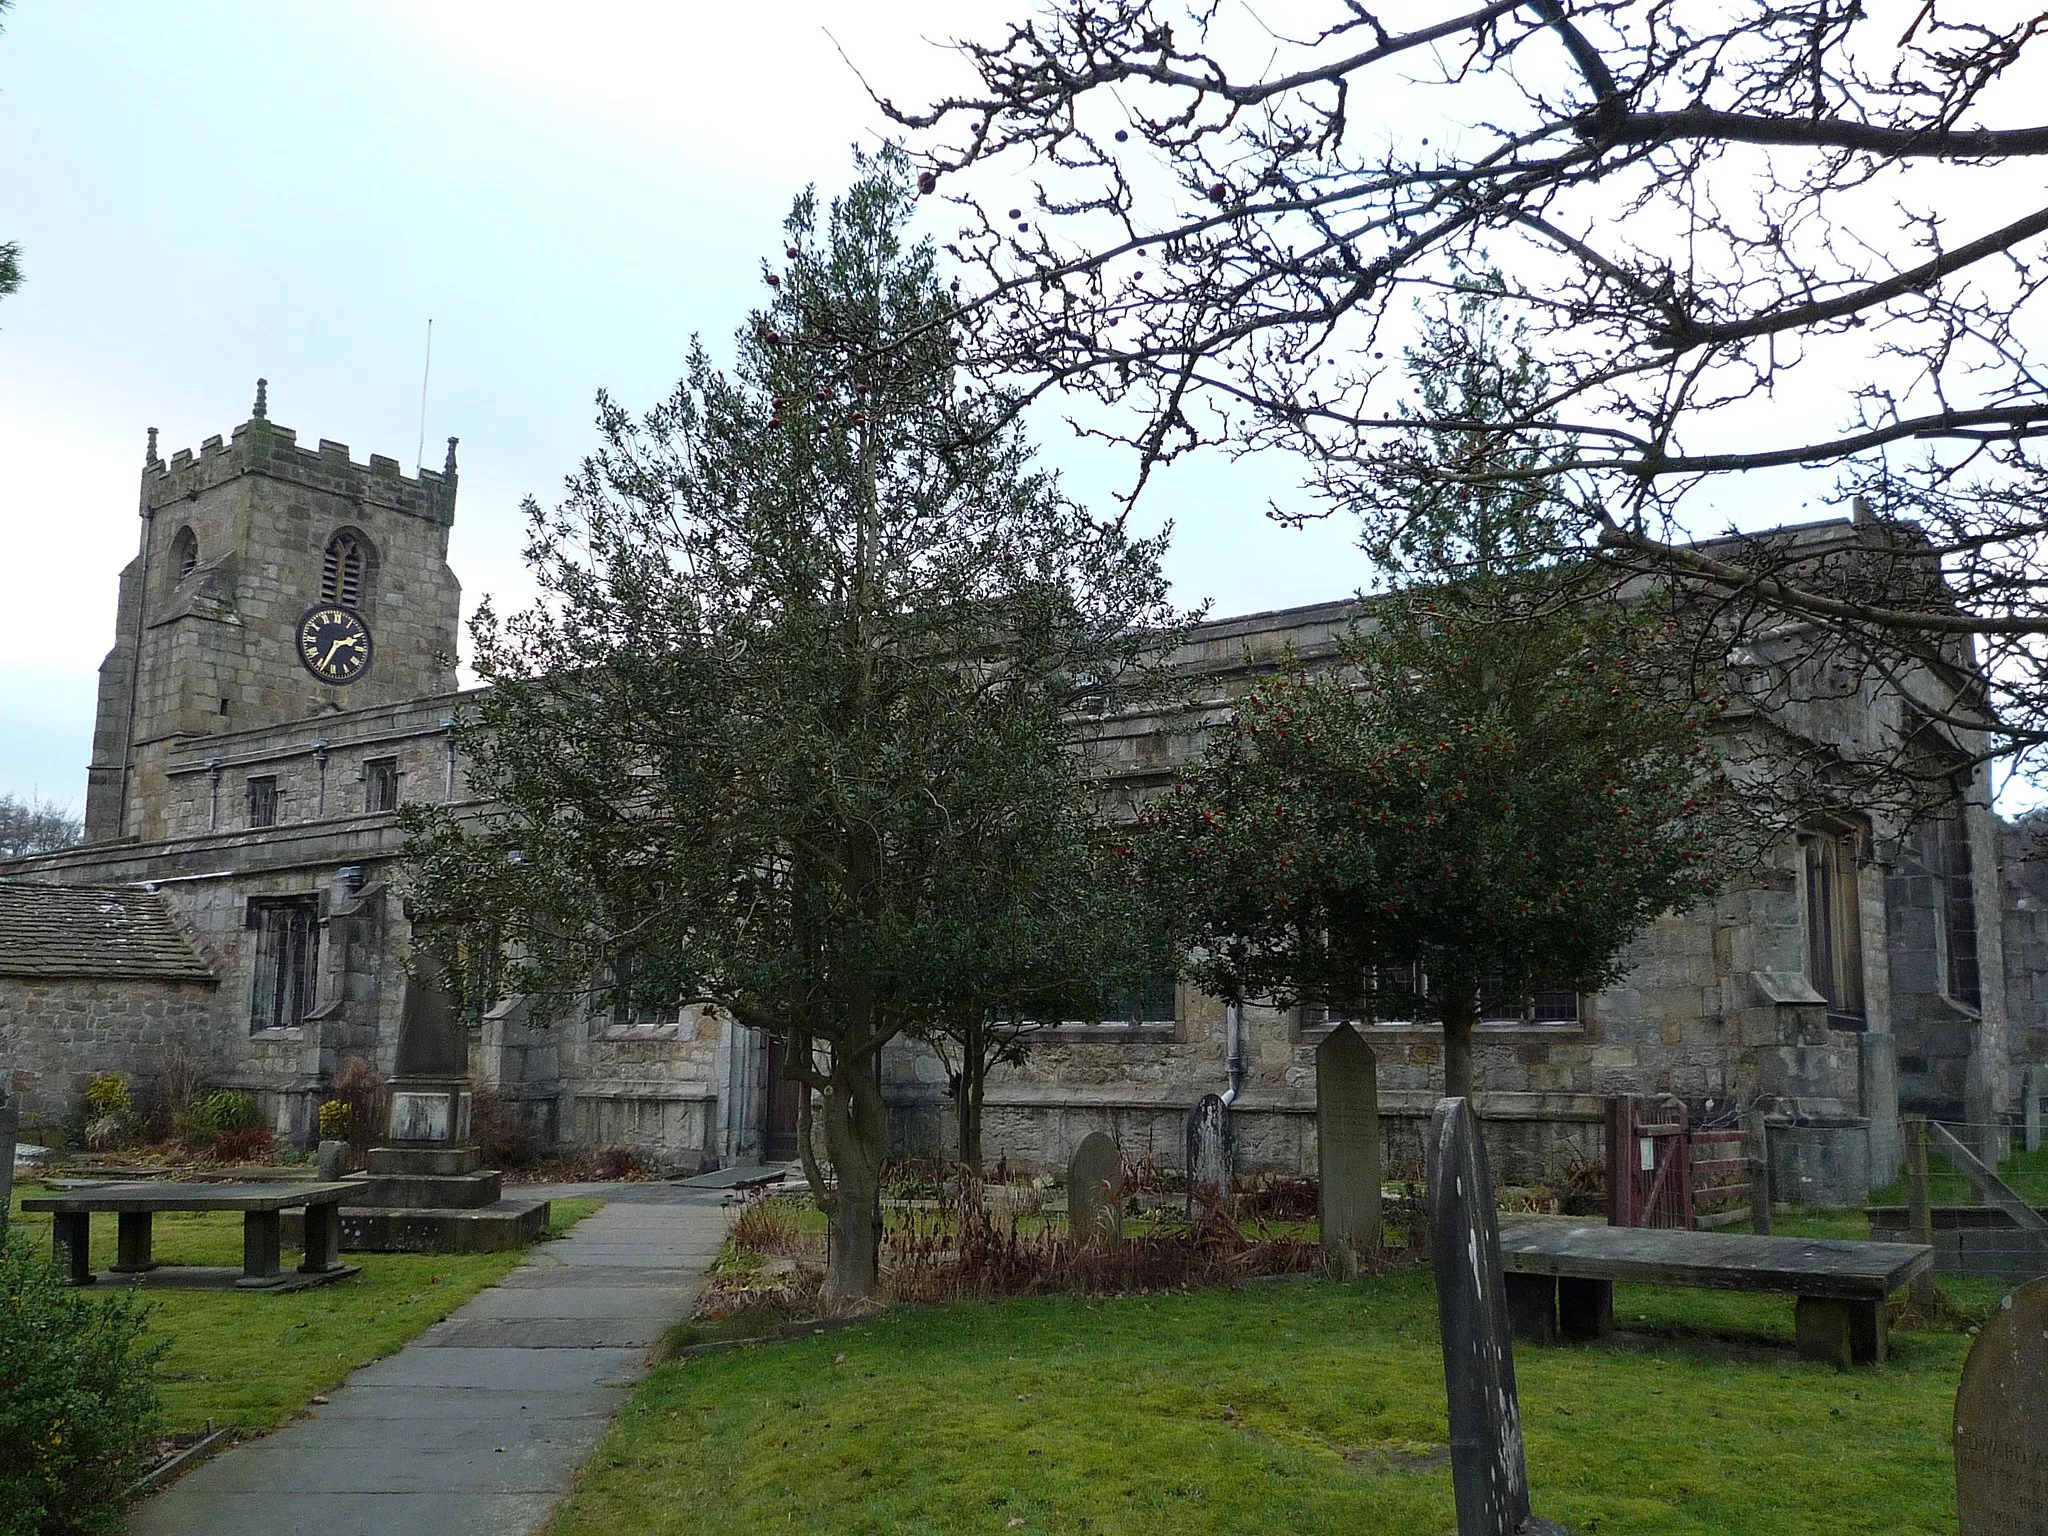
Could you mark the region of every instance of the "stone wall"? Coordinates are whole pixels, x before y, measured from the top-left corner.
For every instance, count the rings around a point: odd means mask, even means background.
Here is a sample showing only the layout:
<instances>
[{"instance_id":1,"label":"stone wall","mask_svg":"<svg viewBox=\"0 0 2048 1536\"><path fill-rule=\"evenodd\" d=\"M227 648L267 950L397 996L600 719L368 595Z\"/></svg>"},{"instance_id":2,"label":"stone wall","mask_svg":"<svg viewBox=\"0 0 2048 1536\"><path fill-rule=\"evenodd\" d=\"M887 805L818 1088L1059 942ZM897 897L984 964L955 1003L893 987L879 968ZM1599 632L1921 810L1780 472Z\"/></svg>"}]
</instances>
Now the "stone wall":
<instances>
[{"instance_id":1,"label":"stone wall","mask_svg":"<svg viewBox=\"0 0 2048 1536\"><path fill-rule=\"evenodd\" d=\"M0 977L0 1061L9 1064L20 1103L22 1140L53 1144L79 1113L86 1085L96 1073L117 1072L128 1077L142 1105L156 1092L167 1057L176 1052L191 1053L212 1064L214 987L201 983L62 978L39 980Z\"/></svg>"},{"instance_id":2,"label":"stone wall","mask_svg":"<svg viewBox=\"0 0 2048 1536\"><path fill-rule=\"evenodd\" d=\"M672 1019L613 1025L609 1020L565 1019L554 1025L561 1078L563 1142L585 1149L627 1147L665 1171L694 1171L718 1164L719 1045L724 1022L717 1014L691 1006Z\"/></svg>"}]
</instances>

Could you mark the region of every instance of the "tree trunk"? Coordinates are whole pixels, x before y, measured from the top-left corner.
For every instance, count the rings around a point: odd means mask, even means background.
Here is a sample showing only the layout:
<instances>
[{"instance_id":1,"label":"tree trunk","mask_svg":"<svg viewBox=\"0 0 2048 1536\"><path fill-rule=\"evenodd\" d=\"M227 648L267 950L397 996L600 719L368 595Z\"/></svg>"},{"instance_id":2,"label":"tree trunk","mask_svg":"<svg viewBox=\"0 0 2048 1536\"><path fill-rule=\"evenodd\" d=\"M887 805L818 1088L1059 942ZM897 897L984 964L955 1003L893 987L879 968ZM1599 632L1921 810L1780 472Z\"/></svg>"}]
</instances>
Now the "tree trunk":
<instances>
[{"instance_id":1,"label":"tree trunk","mask_svg":"<svg viewBox=\"0 0 2048 1536\"><path fill-rule=\"evenodd\" d=\"M958 1158L967 1178L978 1180L982 1175L981 1127L987 1064L985 1025L978 1020L965 1024L960 1039L962 1056L956 1107L958 1126Z\"/></svg>"},{"instance_id":2,"label":"tree trunk","mask_svg":"<svg viewBox=\"0 0 2048 1536\"><path fill-rule=\"evenodd\" d=\"M833 1167L834 1189L828 1208L828 1246L822 1300L826 1312L857 1311L878 1292L881 1227L880 1184L886 1145L886 1112L870 1059L849 1067L836 1049L821 1109L827 1146Z\"/></svg>"},{"instance_id":3,"label":"tree trunk","mask_svg":"<svg viewBox=\"0 0 2048 1536\"><path fill-rule=\"evenodd\" d=\"M1465 979L1447 978L1442 992L1445 1084L1444 1091L1446 1097L1471 1097L1474 1090L1472 1039L1478 1009L1477 984Z\"/></svg>"}]
</instances>

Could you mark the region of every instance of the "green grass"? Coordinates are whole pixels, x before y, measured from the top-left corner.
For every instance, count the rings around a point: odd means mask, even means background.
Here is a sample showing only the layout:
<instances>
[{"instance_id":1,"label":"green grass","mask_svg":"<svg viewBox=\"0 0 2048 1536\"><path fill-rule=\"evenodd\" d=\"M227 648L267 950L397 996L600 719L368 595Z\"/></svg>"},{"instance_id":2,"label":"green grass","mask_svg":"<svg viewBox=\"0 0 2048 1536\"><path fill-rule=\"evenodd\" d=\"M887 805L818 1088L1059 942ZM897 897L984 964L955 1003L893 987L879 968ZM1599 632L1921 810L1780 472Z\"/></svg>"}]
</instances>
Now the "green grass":
<instances>
[{"instance_id":1,"label":"green grass","mask_svg":"<svg viewBox=\"0 0 2048 1536\"><path fill-rule=\"evenodd\" d=\"M162 1369L166 1427L174 1433L198 1429L208 1420L258 1433L274 1428L359 1367L393 1351L515 1267L525 1255L515 1252L469 1255L344 1255L363 1272L330 1285L284 1294L219 1291L151 1291L150 1334L171 1341ZM159 1214L154 1221L154 1255L164 1263L240 1265L241 1217L235 1212ZM102 1270L114 1260L115 1221L104 1214L93 1220L93 1267ZM560 1233L603 1203L595 1200L557 1200L552 1204L550 1232ZM50 1216L16 1208L13 1222L42 1250L50 1244Z\"/></svg>"},{"instance_id":2,"label":"green grass","mask_svg":"<svg viewBox=\"0 0 2048 1536\"><path fill-rule=\"evenodd\" d=\"M1454 1526L1433 1289L1427 1273L1406 1270L1350 1287L1313 1280L1112 1301L1036 1299L906 1310L860 1328L696 1356L663 1367L643 1384L591 1461L552 1530L559 1536L637 1532L1328 1532L1437 1536ZM1967 1338L1954 1332L1897 1333L1891 1363L1847 1374L1793 1356L1790 1298L1621 1286L1616 1309L1627 1336L1597 1345L1518 1350L1521 1397L1537 1511L1587 1536L1954 1532L1948 1417Z\"/></svg>"}]
</instances>

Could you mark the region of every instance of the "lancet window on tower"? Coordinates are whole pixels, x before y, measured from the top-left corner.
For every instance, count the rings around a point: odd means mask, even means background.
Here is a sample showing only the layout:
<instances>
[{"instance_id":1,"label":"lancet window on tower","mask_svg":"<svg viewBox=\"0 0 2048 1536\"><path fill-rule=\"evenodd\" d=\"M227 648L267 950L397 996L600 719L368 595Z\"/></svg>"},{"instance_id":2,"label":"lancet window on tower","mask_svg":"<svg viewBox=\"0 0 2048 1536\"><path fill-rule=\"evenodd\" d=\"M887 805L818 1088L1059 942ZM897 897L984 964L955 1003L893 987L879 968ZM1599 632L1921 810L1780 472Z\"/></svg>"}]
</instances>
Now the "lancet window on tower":
<instances>
[{"instance_id":1,"label":"lancet window on tower","mask_svg":"<svg viewBox=\"0 0 2048 1536\"><path fill-rule=\"evenodd\" d=\"M366 541L352 530L342 530L333 535L326 547L323 564L321 596L323 601L351 608L362 608L373 566L371 553Z\"/></svg>"},{"instance_id":2,"label":"lancet window on tower","mask_svg":"<svg viewBox=\"0 0 2048 1536\"><path fill-rule=\"evenodd\" d=\"M173 540L172 551L172 563L176 582L182 582L191 576L198 562L198 549L196 536L190 526L180 528Z\"/></svg>"}]
</instances>

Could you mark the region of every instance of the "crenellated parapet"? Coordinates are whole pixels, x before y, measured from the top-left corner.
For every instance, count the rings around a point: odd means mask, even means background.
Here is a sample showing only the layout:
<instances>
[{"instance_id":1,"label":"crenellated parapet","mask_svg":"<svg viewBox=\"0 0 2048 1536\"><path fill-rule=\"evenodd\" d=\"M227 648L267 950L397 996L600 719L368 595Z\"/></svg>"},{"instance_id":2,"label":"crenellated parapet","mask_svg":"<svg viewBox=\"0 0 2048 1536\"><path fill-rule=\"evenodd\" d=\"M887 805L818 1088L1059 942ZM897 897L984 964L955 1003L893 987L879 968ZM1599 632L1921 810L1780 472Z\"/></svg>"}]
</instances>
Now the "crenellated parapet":
<instances>
[{"instance_id":1,"label":"crenellated parapet","mask_svg":"<svg viewBox=\"0 0 2048 1536\"><path fill-rule=\"evenodd\" d=\"M366 465L353 461L347 444L321 438L316 449L301 448L294 430L256 416L235 429L228 440L216 434L205 439L198 451L178 448L166 461L154 453L154 433L143 476L142 509L145 517L182 501L190 501L241 476L254 474L445 526L452 523L456 488L452 439L446 468L407 474L396 459L373 453Z\"/></svg>"}]
</instances>

